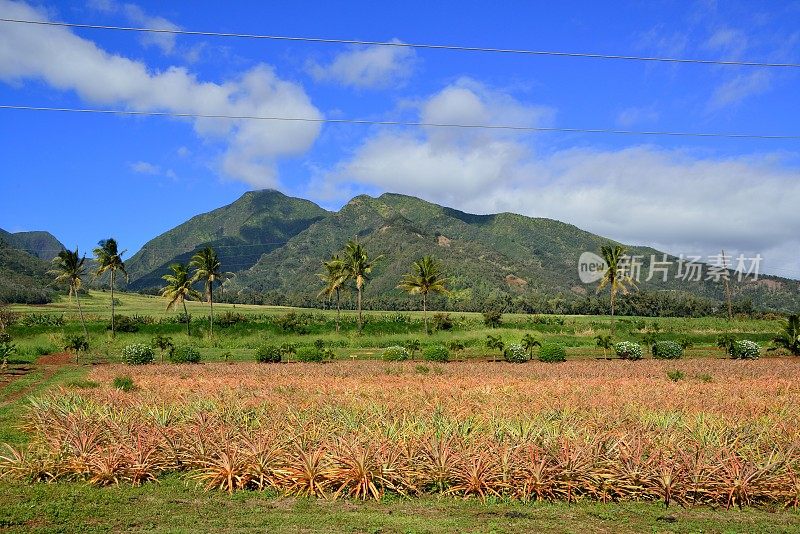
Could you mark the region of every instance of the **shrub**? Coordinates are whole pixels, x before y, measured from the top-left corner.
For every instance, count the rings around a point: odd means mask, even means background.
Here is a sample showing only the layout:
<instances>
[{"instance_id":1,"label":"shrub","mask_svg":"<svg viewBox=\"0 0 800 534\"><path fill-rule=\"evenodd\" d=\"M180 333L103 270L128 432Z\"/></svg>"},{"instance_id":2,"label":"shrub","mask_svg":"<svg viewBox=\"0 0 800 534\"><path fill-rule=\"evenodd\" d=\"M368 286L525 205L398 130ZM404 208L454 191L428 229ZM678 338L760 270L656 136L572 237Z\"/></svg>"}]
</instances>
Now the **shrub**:
<instances>
[{"instance_id":1,"label":"shrub","mask_svg":"<svg viewBox=\"0 0 800 534\"><path fill-rule=\"evenodd\" d=\"M485 326L493 328L499 328L502 324L502 312L498 310L488 310L483 313L483 317Z\"/></svg>"},{"instance_id":2,"label":"shrub","mask_svg":"<svg viewBox=\"0 0 800 534\"><path fill-rule=\"evenodd\" d=\"M298 314L295 312L290 312L275 319L275 324L285 332L290 333L302 334L306 333L309 320L308 316Z\"/></svg>"},{"instance_id":3,"label":"shrub","mask_svg":"<svg viewBox=\"0 0 800 534\"><path fill-rule=\"evenodd\" d=\"M260 363L280 363L281 361L283 352L280 347L274 346L276 345L262 344L256 350L256 361Z\"/></svg>"},{"instance_id":4,"label":"shrub","mask_svg":"<svg viewBox=\"0 0 800 534\"><path fill-rule=\"evenodd\" d=\"M655 359L680 359L683 355L683 348L679 343L672 341L656 341L652 347L652 354Z\"/></svg>"},{"instance_id":5,"label":"shrub","mask_svg":"<svg viewBox=\"0 0 800 534\"><path fill-rule=\"evenodd\" d=\"M636 343L627 341L623 341L614 345L615 352L620 359L631 360L640 360L642 357L642 349L640 345Z\"/></svg>"},{"instance_id":6,"label":"shrub","mask_svg":"<svg viewBox=\"0 0 800 534\"><path fill-rule=\"evenodd\" d=\"M126 392L132 391L136 389L133 379L129 375L124 375L115 377L113 381L113 388Z\"/></svg>"},{"instance_id":7,"label":"shrub","mask_svg":"<svg viewBox=\"0 0 800 534\"><path fill-rule=\"evenodd\" d=\"M296 356L299 362L313 363L321 363L324 359L324 351L316 347L301 347L296 352Z\"/></svg>"},{"instance_id":8,"label":"shrub","mask_svg":"<svg viewBox=\"0 0 800 534\"><path fill-rule=\"evenodd\" d=\"M174 350L174 345L173 341L171 337L158 334L152 339L151 344L153 347L159 349L161 358L161 361L163 361L164 351L171 355Z\"/></svg>"},{"instance_id":9,"label":"shrub","mask_svg":"<svg viewBox=\"0 0 800 534\"><path fill-rule=\"evenodd\" d=\"M701 373L697 375L696 376L697 379L703 382L708 383L712 381L712 377L710 374L706 373Z\"/></svg>"},{"instance_id":10,"label":"shrub","mask_svg":"<svg viewBox=\"0 0 800 534\"><path fill-rule=\"evenodd\" d=\"M129 365L141 365L151 363L154 361L154 349L148 345L142 344L132 344L124 347L122 351L122 362Z\"/></svg>"},{"instance_id":11,"label":"shrub","mask_svg":"<svg viewBox=\"0 0 800 534\"><path fill-rule=\"evenodd\" d=\"M667 374L668 378L674 382L677 382L681 380L685 377L685 375L682 371L678 370L671 370L673 371L668 371Z\"/></svg>"},{"instance_id":12,"label":"shrub","mask_svg":"<svg viewBox=\"0 0 800 534\"><path fill-rule=\"evenodd\" d=\"M733 335L729 334L722 334L717 337L716 343L717 347L721 348L727 353L732 356L733 352L733 347L736 341Z\"/></svg>"},{"instance_id":13,"label":"shrub","mask_svg":"<svg viewBox=\"0 0 800 534\"><path fill-rule=\"evenodd\" d=\"M403 343L403 347L409 352L411 359L414 359L414 354L415 356L416 351L420 350L421 346L421 343L419 339L413 339L407 341Z\"/></svg>"},{"instance_id":14,"label":"shrub","mask_svg":"<svg viewBox=\"0 0 800 534\"><path fill-rule=\"evenodd\" d=\"M229 327L241 323L245 323L249 321L246 316L240 313L228 310L217 316L214 321L215 325L222 327Z\"/></svg>"},{"instance_id":15,"label":"shrub","mask_svg":"<svg viewBox=\"0 0 800 534\"><path fill-rule=\"evenodd\" d=\"M116 315L114 318L114 327L116 332L131 333L135 333L139 331L139 327L137 323L131 317L124 315ZM106 330L111 330L111 323L109 323L106 328Z\"/></svg>"},{"instance_id":16,"label":"shrub","mask_svg":"<svg viewBox=\"0 0 800 534\"><path fill-rule=\"evenodd\" d=\"M433 328L435 330L451 330L453 327L453 322L449 313L435 313L432 318Z\"/></svg>"},{"instance_id":17,"label":"shrub","mask_svg":"<svg viewBox=\"0 0 800 534\"><path fill-rule=\"evenodd\" d=\"M171 362L176 363L199 363L201 359L199 351L192 346L184 345L175 348L169 356Z\"/></svg>"},{"instance_id":18,"label":"shrub","mask_svg":"<svg viewBox=\"0 0 800 534\"><path fill-rule=\"evenodd\" d=\"M384 350L382 356L383 360L388 361L401 361L406 360L410 358L410 354L408 350L404 347L395 345L389 347Z\"/></svg>"},{"instance_id":19,"label":"shrub","mask_svg":"<svg viewBox=\"0 0 800 534\"><path fill-rule=\"evenodd\" d=\"M760 354L760 348L758 344L752 341L746 340L739 341L735 341L732 345L730 352L730 357L734 359L757 359Z\"/></svg>"},{"instance_id":20,"label":"shrub","mask_svg":"<svg viewBox=\"0 0 800 534\"><path fill-rule=\"evenodd\" d=\"M504 351L504 358L506 362L515 363L523 363L528 361L528 356L524 348L519 344L510 344Z\"/></svg>"},{"instance_id":21,"label":"shrub","mask_svg":"<svg viewBox=\"0 0 800 534\"><path fill-rule=\"evenodd\" d=\"M16 347L11 341L11 337L4 333L2 334L3 338L3 341L0 341L0 361L3 363L0 363L0 368L5 369L7 366L9 357L17 351Z\"/></svg>"},{"instance_id":22,"label":"shrub","mask_svg":"<svg viewBox=\"0 0 800 534\"><path fill-rule=\"evenodd\" d=\"M449 362L449 350L445 346L436 344L426 347L423 353L423 359L427 361L442 362Z\"/></svg>"},{"instance_id":23,"label":"shrub","mask_svg":"<svg viewBox=\"0 0 800 534\"><path fill-rule=\"evenodd\" d=\"M562 362L566 361L566 350L562 345L555 343L544 343L540 348L538 358L540 362L553 363Z\"/></svg>"},{"instance_id":24,"label":"shrub","mask_svg":"<svg viewBox=\"0 0 800 534\"><path fill-rule=\"evenodd\" d=\"M26 327L38 326L59 327L64 325L64 318L62 314L58 316L50 314L31 313L29 314L24 314L19 321L19 325Z\"/></svg>"}]
</instances>

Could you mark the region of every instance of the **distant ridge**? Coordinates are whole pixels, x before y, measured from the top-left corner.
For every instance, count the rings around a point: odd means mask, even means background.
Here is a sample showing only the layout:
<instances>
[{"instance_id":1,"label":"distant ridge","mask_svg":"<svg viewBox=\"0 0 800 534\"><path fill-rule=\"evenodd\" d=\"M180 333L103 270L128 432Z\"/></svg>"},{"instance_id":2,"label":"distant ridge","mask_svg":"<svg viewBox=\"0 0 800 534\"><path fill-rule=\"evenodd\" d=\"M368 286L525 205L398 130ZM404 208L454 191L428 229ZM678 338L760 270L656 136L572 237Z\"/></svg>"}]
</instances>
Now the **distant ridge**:
<instances>
[{"instance_id":1,"label":"distant ridge","mask_svg":"<svg viewBox=\"0 0 800 534\"><path fill-rule=\"evenodd\" d=\"M231 204L193 218L147 243L127 263L131 277L130 290L156 291L170 262L187 260L198 249L208 244L217 248L225 270L236 273L223 290L225 299L309 306L320 305L318 272L322 261L341 249L349 239L359 239L373 256L383 255L368 286L369 307L389 309L415 308L418 303L395 287L415 259L429 253L441 259L450 277L452 292L447 299L433 299L439 308L481 310L491 305L514 310L570 310L569 303L581 302L582 309L603 313L606 299L596 299L594 287L582 284L577 277L577 260L583 251L596 251L610 240L562 222L510 213L474 215L409 196L387 193L375 198L363 194L352 199L339 212L329 212L307 200L290 197L273 190L248 192ZM718 307L723 296L721 284L708 281L689 283L673 279L642 282L636 297L646 313L661 314L665 297L671 306L697 306L699 301L709 309ZM800 307L800 282L772 276L766 276L757 282L750 280L735 285L735 297L741 307L790 311ZM630 246L630 253L644 256L646 270L651 253L660 257L663 253L651 248Z\"/></svg>"}]
</instances>

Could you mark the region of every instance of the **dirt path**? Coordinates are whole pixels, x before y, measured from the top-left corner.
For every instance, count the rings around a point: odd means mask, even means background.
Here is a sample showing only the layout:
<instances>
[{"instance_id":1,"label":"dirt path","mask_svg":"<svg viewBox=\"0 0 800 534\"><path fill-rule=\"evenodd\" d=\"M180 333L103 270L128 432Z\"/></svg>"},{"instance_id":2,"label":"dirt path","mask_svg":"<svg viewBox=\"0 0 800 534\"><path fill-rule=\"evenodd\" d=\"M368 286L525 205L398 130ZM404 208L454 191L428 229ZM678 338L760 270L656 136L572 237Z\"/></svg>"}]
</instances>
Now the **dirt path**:
<instances>
[{"instance_id":1,"label":"dirt path","mask_svg":"<svg viewBox=\"0 0 800 534\"><path fill-rule=\"evenodd\" d=\"M60 366L67 365L73 362L74 356L65 352L60 353L40 356L34 365L26 364L19 364L11 365L0 374L0 395L2 395L4 390L15 381L35 371L42 371L42 376L27 386L6 396L0 402L0 407L5 407L26 396L35 390L39 384L48 380L55 374Z\"/></svg>"}]
</instances>

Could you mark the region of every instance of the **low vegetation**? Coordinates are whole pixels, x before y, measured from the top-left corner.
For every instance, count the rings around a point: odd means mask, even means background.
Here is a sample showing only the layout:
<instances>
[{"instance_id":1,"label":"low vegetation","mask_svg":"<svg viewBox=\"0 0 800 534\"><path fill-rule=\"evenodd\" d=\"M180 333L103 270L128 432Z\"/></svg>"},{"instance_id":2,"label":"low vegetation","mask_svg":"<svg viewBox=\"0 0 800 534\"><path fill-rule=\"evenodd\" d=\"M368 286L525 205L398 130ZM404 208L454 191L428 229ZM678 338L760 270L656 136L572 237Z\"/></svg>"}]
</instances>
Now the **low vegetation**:
<instances>
[{"instance_id":1,"label":"low vegetation","mask_svg":"<svg viewBox=\"0 0 800 534\"><path fill-rule=\"evenodd\" d=\"M293 495L378 499L387 494L422 496L432 494L536 500L617 502L649 500L685 506L707 504L726 507L760 505L797 506L796 475L799 447L800 393L795 362L759 360L736 366L725 360L686 360L678 371L655 359L631 365L621 362L569 362L556 366L536 364L533 374L527 367L487 363L449 363L436 373L420 374L413 364L398 362L390 375L382 362L342 362L328 365L276 366L214 364L189 368L162 366L127 367L124 377L116 365L92 368L87 378L102 386L58 392L34 400L25 420L34 437L26 451L12 447L2 454L3 476L31 481L76 480L99 486L121 483L145 484L176 472L200 486L224 491L267 490ZM714 381L687 378L712 373Z\"/></svg>"}]
</instances>

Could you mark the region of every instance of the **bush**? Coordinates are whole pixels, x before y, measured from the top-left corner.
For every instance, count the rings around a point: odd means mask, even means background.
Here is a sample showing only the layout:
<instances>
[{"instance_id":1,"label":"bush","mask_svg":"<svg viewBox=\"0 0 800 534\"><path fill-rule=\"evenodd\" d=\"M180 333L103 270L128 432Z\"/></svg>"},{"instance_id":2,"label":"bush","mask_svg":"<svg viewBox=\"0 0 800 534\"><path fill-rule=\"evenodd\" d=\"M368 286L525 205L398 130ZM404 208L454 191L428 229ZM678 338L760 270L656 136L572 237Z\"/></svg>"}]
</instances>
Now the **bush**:
<instances>
[{"instance_id":1,"label":"bush","mask_svg":"<svg viewBox=\"0 0 800 534\"><path fill-rule=\"evenodd\" d=\"M734 359L757 359L760 354L760 348L758 344L752 341L746 340L742 340L733 342L729 355Z\"/></svg>"},{"instance_id":2,"label":"bush","mask_svg":"<svg viewBox=\"0 0 800 534\"><path fill-rule=\"evenodd\" d=\"M614 345L614 349L617 356L626 360L640 360L642 357L642 349L639 344L627 341L623 341Z\"/></svg>"},{"instance_id":3,"label":"bush","mask_svg":"<svg viewBox=\"0 0 800 534\"><path fill-rule=\"evenodd\" d=\"M423 353L423 359L427 361L442 362L449 362L449 350L445 346L441 345L431 345L426 347Z\"/></svg>"},{"instance_id":4,"label":"bush","mask_svg":"<svg viewBox=\"0 0 800 534\"><path fill-rule=\"evenodd\" d=\"M485 326L493 328L499 328L502 324L502 313L498 310L488 310L483 313L483 317Z\"/></svg>"},{"instance_id":5,"label":"bush","mask_svg":"<svg viewBox=\"0 0 800 534\"><path fill-rule=\"evenodd\" d=\"M77 356L81 351L86 352L89 348L89 343L87 339L82 335L69 335L65 336L64 343L64 350L74 353Z\"/></svg>"},{"instance_id":6,"label":"bush","mask_svg":"<svg viewBox=\"0 0 800 534\"><path fill-rule=\"evenodd\" d=\"M325 352L316 347L301 347L296 352L296 356L299 362L313 363L320 363L324 360Z\"/></svg>"},{"instance_id":7,"label":"bush","mask_svg":"<svg viewBox=\"0 0 800 534\"><path fill-rule=\"evenodd\" d=\"M309 317L306 315L297 314L296 312L290 312L276 319L275 320L275 324L282 330L287 333L306 334L309 322Z\"/></svg>"},{"instance_id":8,"label":"bush","mask_svg":"<svg viewBox=\"0 0 800 534\"><path fill-rule=\"evenodd\" d=\"M382 356L383 360L388 361L401 361L406 360L410 358L410 352L404 347L395 345L389 347L384 350Z\"/></svg>"},{"instance_id":9,"label":"bush","mask_svg":"<svg viewBox=\"0 0 800 534\"><path fill-rule=\"evenodd\" d=\"M172 363L199 363L201 359L199 351L192 346L184 345L175 348L170 355L169 358Z\"/></svg>"},{"instance_id":10,"label":"bush","mask_svg":"<svg viewBox=\"0 0 800 534\"><path fill-rule=\"evenodd\" d=\"M135 333L139 331L139 326L134 320L129 317L125 315L116 315L114 318L114 327L116 332L131 333ZM109 323L106 328L107 331L112 329L111 323Z\"/></svg>"},{"instance_id":11,"label":"bush","mask_svg":"<svg viewBox=\"0 0 800 534\"><path fill-rule=\"evenodd\" d=\"M656 341L652 347L652 354L655 359L680 359L683 355L683 349L681 345L674 341Z\"/></svg>"},{"instance_id":12,"label":"bush","mask_svg":"<svg viewBox=\"0 0 800 534\"><path fill-rule=\"evenodd\" d=\"M442 330L447 331L453 329L453 322L449 313L435 313L432 318L433 328L435 330Z\"/></svg>"},{"instance_id":13,"label":"bush","mask_svg":"<svg viewBox=\"0 0 800 534\"><path fill-rule=\"evenodd\" d=\"M130 376L124 375L113 378L113 388L126 392L132 391L136 389L133 379Z\"/></svg>"},{"instance_id":14,"label":"bush","mask_svg":"<svg viewBox=\"0 0 800 534\"><path fill-rule=\"evenodd\" d=\"M161 361L163 361L164 351L171 355L175 347L173 341L171 337L159 334L153 338L151 342L151 346L155 349L159 349L161 357Z\"/></svg>"},{"instance_id":15,"label":"bush","mask_svg":"<svg viewBox=\"0 0 800 534\"><path fill-rule=\"evenodd\" d=\"M283 352L280 347L267 344L262 344L256 350L256 361L260 363L280 363L281 361Z\"/></svg>"},{"instance_id":16,"label":"bush","mask_svg":"<svg viewBox=\"0 0 800 534\"><path fill-rule=\"evenodd\" d=\"M566 361L566 350L562 345L555 343L544 343L539 350L538 360L542 362L551 363L563 362Z\"/></svg>"},{"instance_id":17,"label":"bush","mask_svg":"<svg viewBox=\"0 0 800 534\"><path fill-rule=\"evenodd\" d=\"M124 347L122 351L122 362L129 365L141 365L151 363L154 361L154 352L153 348L145 344L132 344Z\"/></svg>"},{"instance_id":18,"label":"bush","mask_svg":"<svg viewBox=\"0 0 800 534\"><path fill-rule=\"evenodd\" d=\"M29 314L24 314L19 321L19 325L26 327L38 326L59 327L64 325L64 319L63 315L55 316L57 315L47 314L31 313Z\"/></svg>"},{"instance_id":19,"label":"bush","mask_svg":"<svg viewBox=\"0 0 800 534\"><path fill-rule=\"evenodd\" d=\"M677 382L681 380L685 377L685 375L682 371L678 370L671 370L673 371L668 371L667 374L668 378L674 382Z\"/></svg>"},{"instance_id":20,"label":"bush","mask_svg":"<svg viewBox=\"0 0 800 534\"><path fill-rule=\"evenodd\" d=\"M518 344L510 344L504 351L504 358L506 362L513 363L524 363L528 361L528 356L522 345Z\"/></svg>"},{"instance_id":21,"label":"bush","mask_svg":"<svg viewBox=\"0 0 800 534\"><path fill-rule=\"evenodd\" d=\"M247 323L248 321L247 317L241 313L235 312L228 310L217 316L214 321L215 325L222 327L227 327L232 326L236 324L243 323Z\"/></svg>"}]
</instances>

